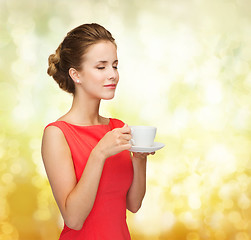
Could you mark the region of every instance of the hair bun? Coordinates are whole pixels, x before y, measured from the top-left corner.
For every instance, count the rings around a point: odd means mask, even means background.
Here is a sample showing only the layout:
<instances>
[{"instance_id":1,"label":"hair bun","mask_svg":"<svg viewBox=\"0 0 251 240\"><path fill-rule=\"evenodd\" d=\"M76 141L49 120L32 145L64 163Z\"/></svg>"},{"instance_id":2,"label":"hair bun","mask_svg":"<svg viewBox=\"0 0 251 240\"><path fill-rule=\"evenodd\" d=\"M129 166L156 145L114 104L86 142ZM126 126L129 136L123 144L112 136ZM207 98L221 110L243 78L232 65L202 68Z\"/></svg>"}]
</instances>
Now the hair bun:
<instances>
[{"instance_id":1,"label":"hair bun","mask_svg":"<svg viewBox=\"0 0 251 240\"><path fill-rule=\"evenodd\" d=\"M56 63L50 62L50 59L49 61L49 66L47 72L50 76L52 76L57 72L57 68L55 64Z\"/></svg>"},{"instance_id":2,"label":"hair bun","mask_svg":"<svg viewBox=\"0 0 251 240\"><path fill-rule=\"evenodd\" d=\"M55 54L51 54L48 59L48 64L49 66L47 72L50 76L53 76L58 70L58 65L60 61L60 57L61 43L60 45L56 51Z\"/></svg>"}]
</instances>

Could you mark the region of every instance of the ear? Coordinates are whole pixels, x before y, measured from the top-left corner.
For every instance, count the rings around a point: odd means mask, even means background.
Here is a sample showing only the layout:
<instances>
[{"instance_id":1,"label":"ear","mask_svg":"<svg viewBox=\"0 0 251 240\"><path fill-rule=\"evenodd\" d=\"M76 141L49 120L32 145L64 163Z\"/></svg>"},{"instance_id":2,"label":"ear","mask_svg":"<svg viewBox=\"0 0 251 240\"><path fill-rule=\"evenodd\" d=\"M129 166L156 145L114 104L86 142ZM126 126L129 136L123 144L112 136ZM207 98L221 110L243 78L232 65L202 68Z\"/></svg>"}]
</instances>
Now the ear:
<instances>
[{"instance_id":1,"label":"ear","mask_svg":"<svg viewBox=\"0 0 251 240\"><path fill-rule=\"evenodd\" d=\"M70 68L69 70L69 74L72 79L75 83L79 83L80 82L80 78L79 74L77 70L73 68Z\"/></svg>"}]
</instances>

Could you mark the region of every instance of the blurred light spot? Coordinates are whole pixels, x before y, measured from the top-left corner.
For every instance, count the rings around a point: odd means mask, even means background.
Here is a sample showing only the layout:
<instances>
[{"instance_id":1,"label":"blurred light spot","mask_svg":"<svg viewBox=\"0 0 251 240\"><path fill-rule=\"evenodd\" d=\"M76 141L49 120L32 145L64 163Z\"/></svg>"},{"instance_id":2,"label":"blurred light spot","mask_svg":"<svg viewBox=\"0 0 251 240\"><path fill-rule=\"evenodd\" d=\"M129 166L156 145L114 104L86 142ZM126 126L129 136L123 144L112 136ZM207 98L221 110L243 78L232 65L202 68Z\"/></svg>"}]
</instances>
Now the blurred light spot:
<instances>
[{"instance_id":1,"label":"blurred light spot","mask_svg":"<svg viewBox=\"0 0 251 240\"><path fill-rule=\"evenodd\" d=\"M172 129L175 131L179 131L187 127L187 126L189 119L189 113L187 109L185 108L179 108L181 107L177 108L176 109L173 115L172 124Z\"/></svg>"},{"instance_id":2,"label":"blurred light spot","mask_svg":"<svg viewBox=\"0 0 251 240\"><path fill-rule=\"evenodd\" d=\"M222 222L224 221L224 214L221 212L216 212L214 213L209 217L206 219L207 224L212 228L215 229L219 228L219 226L222 226Z\"/></svg>"},{"instance_id":3,"label":"blurred light spot","mask_svg":"<svg viewBox=\"0 0 251 240\"><path fill-rule=\"evenodd\" d=\"M1 234L0 232L0 239L7 240L14 240L13 237L5 234Z\"/></svg>"},{"instance_id":4,"label":"blurred light spot","mask_svg":"<svg viewBox=\"0 0 251 240\"><path fill-rule=\"evenodd\" d=\"M13 177L12 174L8 173L6 173L2 175L2 181L7 184L9 184L13 181Z\"/></svg>"},{"instance_id":5,"label":"blurred light spot","mask_svg":"<svg viewBox=\"0 0 251 240\"><path fill-rule=\"evenodd\" d=\"M216 57L209 57L208 59L204 61L204 63L200 65L199 70L200 74L199 74L201 81L200 79L200 84L202 85L205 90L205 94L208 86L210 86L211 81L212 82L211 89L219 87L220 92L221 92L220 87L219 83L216 80L220 71L221 65L219 59ZM209 102L209 104L212 97L211 95L209 98L210 99ZM216 83L216 85L213 84ZM211 92L210 90L209 92Z\"/></svg>"},{"instance_id":6,"label":"blurred light spot","mask_svg":"<svg viewBox=\"0 0 251 240\"><path fill-rule=\"evenodd\" d=\"M175 215L171 212L167 212L169 211L165 212L166 213L162 214L162 231L166 231L171 229L175 223L176 221Z\"/></svg>"},{"instance_id":7,"label":"blurred light spot","mask_svg":"<svg viewBox=\"0 0 251 240\"><path fill-rule=\"evenodd\" d=\"M235 239L236 240L250 240L249 236L250 236L248 233L244 232L238 232L237 234L236 232Z\"/></svg>"},{"instance_id":8,"label":"blurred light spot","mask_svg":"<svg viewBox=\"0 0 251 240\"><path fill-rule=\"evenodd\" d=\"M50 219L51 218L51 214L49 210L47 209L41 209L37 210L34 214L34 218L39 221L46 221Z\"/></svg>"},{"instance_id":9,"label":"blurred light spot","mask_svg":"<svg viewBox=\"0 0 251 240\"><path fill-rule=\"evenodd\" d=\"M195 57L201 54L201 45L197 40L194 35L191 29L184 25L183 26L179 28L179 29L173 37L169 36L169 41L168 46L169 46L167 54L172 57L173 62L172 66L174 69L175 67L177 71L183 69L187 67L189 61Z\"/></svg>"},{"instance_id":10,"label":"blurred light spot","mask_svg":"<svg viewBox=\"0 0 251 240\"><path fill-rule=\"evenodd\" d=\"M1 172L5 172L7 168L7 163L2 161L0 161L0 170Z\"/></svg>"},{"instance_id":11,"label":"blurred light spot","mask_svg":"<svg viewBox=\"0 0 251 240\"><path fill-rule=\"evenodd\" d=\"M233 120L233 123L236 129L244 129L248 127L250 120L251 116L251 112L249 107L245 106L243 106L239 108L236 112L236 114Z\"/></svg>"},{"instance_id":12,"label":"blurred light spot","mask_svg":"<svg viewBox=\"0 0 251 240\"><path fill-rule=\"evenodd\" d=\"M16 86L13 84L12 84L5 82L0 82L0 89L5 89L1 91L0 92L0 99L8 99L8 104L6 104L6 101L0 101L0 110L3 111L7 111L15 107L16 99Z\"/></svg>"},{"instance_id":13,"label":"blurred light spot","mask_svg":"<svg viewBox=\"0 0 251 240\"><path fill-rule=\"evenodd\" d=\"M19 149L11 148L10 148L7 153L7 156L10 158L17 158L19 155Z\"/></svg>"},{"instance_id":14,"label":"blurred light spot","mask_svg":"<svg viewBox=\"0 0 251 240\"><path fill-rule=\"evenodd\" d=\"M5 149L0 145L0 158L2 158L5 153Z\"/></svg>"},{"instance_id":15,"label":"blurred light spot","mask_svg":"<svg viewBox=\"0 0 251 240\"><path fill-rule=\"evenodd\" d=\"M199 209L201 206L201 201L199 196L197 195L199 194L192 193L190 194L189 195L188 200L189 206L193 209Z\"/></svg>"},{"instance_id":16,"label":"blurred light spot","mask_svg":"<svg viewBox=\"0 0 251 240\"><path fill-rule=\"evenodd\" d=\"M181 221L185 224L187 228L193 230L198 229L198 221L196 220L194 215L190 212L183 212L185 213L181 213L179 217L180 218L180 222Z\"/></svg>"},{"instance_id":17,"label":"blurred light spot","mask_svg":"<svg viewBox=\"0 0 251 240\"><path fill-rule=\"evenodd\" d=\"M154 60L154 61L158 61L163 58L163 56L165 53L165 51L163 51L165 48L165 40L160 38L157 38L153 36L149 39L147 38L145 38L145 40L148 39L149 41L147 45L146 49L148 56Z\"/></svg>"},{"instance_id":18,"label":"blurred light spot","mask_svg":"<svg viewBox=\"0 0 251 240\"><path fill-rule=\"evenodd\" d=\"M199 234L195 232L190 232L189 234L188 232L186 239L189 240L199 240L200 238Z\"/></svg>"},{"instance_id":19,"label":"blurred light spot","mask_svg":"<svg viewBox=\"0 0 251 240\"><path fill-rule=\"evenodd\" d=\"M23 77L29 73L30 69L28 65L20 59L17 60L11 64L11 68L12 72L16 74L17 76L22 77ZM28 78L24 78L24 81L28 80L26 79Z\"/></svg>"},{"instance_id":20,"label":"blurred light spot","mask_svg":"<svg viewBox=\"0 0 251 240\"><path fill-rule=\"evenodd\" d=\"M44 208L48 208L49 203L48 200L48 192L43 189L39 192L39 193L37 197L37 200L39 208L44 209Z\"/></svg>"},{"instance_id":21,"label":"blurred light spot","mask_svg":"<svg viewBox=\"0 0 251 240\"><path fill-rule=\"evenodd\" d=\"M225 240L226 239L226 235L224 231L220 230L216 230L218 231L215 231L215 236L216 240Z\"/></svg>"},{"instance_id":22,"label":"blurred light spot","mask_svg":"<svg viewBox=\"0 0 251 240\"><path fill-rule=\"evenodd\" d=\"M246 192L248 190L250 182L251 182L251 176L245 175L247 174L241 173L243 174L240 174L237 178L239 186L242 192ZM246 167L244 171L247 169L248 169L248 160L244 166ZM240 162L242 163L244 162L245 164L245 161ZM241 170L240 173L242 172Z\"/></svg>"},{"instance_id":23,"label":"blurred light spot","mask_svg":"<svg viewBox=\"0 0 251 240\"><path fill-rule=\"evenodd\" d=\"M228 217L229 221L235 224L236 225L240 222L241 222L242 219L240 213L236 211L231 211L228 215Z\"/></svg>"},{"instance_id":24,"label":"blurred light spot","mask_svg":"<svg viewBox=\"0 0 251 240\"><path fill-rule=\"evenodd\" d=\"M250 226L248 221L246 220L240 219L242 220L236 223L235 222L235 226L236 230L243 231L241 230L246 230L250 229Z\"/></svg>"},{"instance_id":25,"label":"blurred light spot","mask_svg":"<svg viewBox=\"0 0 251 240\"><path fill-rule=\"evenodd\" d=\"M18 140L16 139L12 139L8 141L8 147L15 149L18 149L20 146L20 144Z\"/></svg>"},{"instance_id":26,"label":"blurred light spot","mask_svg":"<svg viewBox=\"0 0 251 240\"><path fill-rule=\"evenodd\" d=\"M219 190L219 197L223 200L231 201L229 200L235 195L239 194L239 190L240 190L237 182L232 180L230 183L227 183L223 184Z\"/></svg>"},{"instance_id":27,"label":"blurred light spot","mask_svg":"<svg viewBox=\"0 0 251 240\"><path fill-rule=\"evenodd\" d=\"M53 17L50 18L48 22L49 27L52 32L56 31L54 30L59 31L61 28L63 31L64 27L64 24L62 20L58 17L53 16Z\"/></svg>"},{"instance_id":28,"label":"blurred light spot","mask_svg":"<svg viewBox=\"0 0 251 240\"><path fill-rule=\"evenodd\" d=\"M198 69L192 69L188 72L187 72L183 79L184 83L186 83L193 86L196 86L198 81L199 74L197 70Z\"/></svg>"},{"instance_id":29,"label":"blurred light spot","mask_svg":"<svg viewBox=\"0 0 251 240\"><path fill-rule=\"evenodd\" d=\"M214 167L216 167L219 173L221 172L223 174L229 174L235 171L236 171L236 160L235 158L227 147L223 144L216 144L210 148L206 156L206 161L207 161L212 163Z\"/></svg>"},{"instance_id":30,"label":"blurred light spot","mask_svg":"<svg viewBox=\"0 0 251 240\"><path fill-rule=\"evenodd\" d=\"M32 34L26 34L25 36L19 45L18 54L20 56L20 60L21 60L27 63L31 66L36 64L37 59L36 52L36 39L34 35Z\"/></svg>"},{"instance_id":31,"label":"blurred light spot","mask_svg":"<svg viewBox=\"0 0 251 240\"><path fill-rule=\"evenodd\" d=\"M10 11L10 13L8 16L7 22L10 28L11 29L22 30L22 32L26 33L29 31L33 31L35 27L35 23L32 17L33 16L29 14L25 14L25 13L21 11L17 11L13 10L14 11ZM29 7L31 7L31 3L29 3ZM12 37L16 37L14 33ZM10 2L9 0L8 2Z\"/></svg>"},{"instance_id":32,"label":"blurred light spot","mask_svg":"<svg viewBox=\"0 0 251 240\"><path fill-rule=\"evenodd\" d=\"M11 167L10 169L13 174L19 174L22 170L22 166L18 163L14 163Z\"/></svg>"},{"instance_id":33,"label":"blurred light spot","mask_svg":"<svg viewBox=\"0 0 251 240\"><path fill-rule=\"evenodd\" d=\"M30 144L29 144L31 149L37 149L35 150L39 149L40 151L41 143L41 139L37 138L32 138L30 142Z\"/></svg>"},{"instance_id":34,"label":"blurred light spot","mask_svg":"<svg viewBox=\"0 0 251 240\"><path fill-rule=\"evenodd\" d=\"M22 122L27 121L31 118L34 113L34 109L31 102L29 103L25 103L25 101L22 102L14 108L13 113L12 111L13 117L16 121L20 121L21 120Z\"/></svg>"},{"instance_id":35,"label":"blurred light spot","mask_svg":"<svg viewBox=\"0 0 251 240\"><path fill-rule=\"evenodd\" d=\"M245 84L248 86L246 87L251 87L251 73L250 73L246 76L245 80ZM250 54L250 56L251 56L251 55Z\"/></svg>"},{"instance_id":36,"label":"blurred light spot","mask_svg":"<svg viewBox=\"0 0 251 240\"><path fill-rule=\"evenodd\" d=\"M44 187L44 178L43 178L40 176L33 176L31 181L34 186L38 188L40 188Z\"/></svg>"},{"instance_id":37,"label":"blurred light spot","mask_svg":"<svg viewBox=\"0 0 251 240\"><path fill-rule=\"evenodd\" d=\"M240 61L236 61L234 65L234 70L235 74L240 75L247 75L249 72L249 66L248 62L242 61L238 60Z\"/></svg>"},{"instance_id":38,"label":"blurred light spot","mask_svg":"<svg viewBox=\"0 0 251 240\"><path fill-rule=\"evenodd\" d=\"M0 198L0 222L5 219L7 218L9 211L9 207L5 197L3 198ZM3 197L4 191L1 191L2 197Z\"/></svg>"},{"instance_id":39,"label":"blurred light spot","mask_svg":"<svg viewBox=\"0 0 251 240\"><path fill-rule=\"evenodd\" d=\"M191 150L195 150L198 146L198 140L195 140L193 139L188 138L184 140L184 145L183 143L184 149ZM197 160L194 162L198 163L199 159L195 159Z\"/></svg>"},{"instance_id":40,"label":"blurred light spot","mask_svg":"<svg viewBox=\"0 0 251 240\"><path fill-rule=\"evenodd\" d=\"M231 209L232 208L234 204L232 200L230 199L224 199L223 204L223 208L227 209Z\"/></svg>"},{"instance_id":41,"label":"blurred light spot","mask_svg":"<svg viewBox=\"0 0 251 240\"><path fill-rule=\"evenodd\" d=\"M3 223L1 227L2 232L7 235L10 235L13 231L14 230L12 225L11 224L6 222L7 223Z\"/></svg>"},{"instance_id":42,"label":"blurred light spot","mask_svg":"<svg viewBox=\"0 0 251 240\"><path fill-rule=\"evenodd\" d=\"M185 205L184 200L183 200L179 197L175 202L175 208L180 209L184 208Z\"/></svg>"},{"instance_id":43,"label":"blurred light spot","mask_svg":"<svg viewBox=\"0 0 251 240\"><path fill-rule=\"evenodd\" d=\"M215 81L210 81L205 87L204 92L205 90L205 95L206 101L210 104L219 104L221 102L222 98L222 88L219 82Z\"/></svg>"},{"instance_id":44,"label":"blurred light spot","mask_svg":"<svg viewBox=\"0 0 251 240\"><path fill-rule=\"evenodd\" d=\"M20 144L19 144L18 140L14 139L10 139L12 140L9 140L8 144L8 148L7 155L9 158L16 158L18 157L20 153L19 148L20 148Z\"/></svg>"},{"instance_id":45,"label":"blurred light spot","mask_svg":"<svg viewBox=\"0 0 251 240\"><path fill-rule=\"evenodd\" d=\"M180 184L175 184L171 189L171 193L174 195L178 196L182 194L183 188L182 190L182 185Z\"/></svg>"},{"instance_id":46,"label":"blurred light spot","mask_svg":"<svg viewBox=\"0 0 251 240\"><path fill-rule=\"evenodd\" d=\"M250 199L245 195L247 194L243 194L239 197L238 202L238 206L242 209L246 209L250 208L251 204L251 203Z\"/></svg>"},{"instance_id":47,"label":"blurred light spot","mask_svg":"<svg viewBox=\"0 0 251 240\"><path fill-rule=\"evenodd\" d=\"M196 111L195 111L194 115L196 119L200 124L202 126L203 126L206 131L213 130L221 130L225 123L222 114L222 109L215 107L205 105L201 107Z\"/></svg>"}]
</instances>

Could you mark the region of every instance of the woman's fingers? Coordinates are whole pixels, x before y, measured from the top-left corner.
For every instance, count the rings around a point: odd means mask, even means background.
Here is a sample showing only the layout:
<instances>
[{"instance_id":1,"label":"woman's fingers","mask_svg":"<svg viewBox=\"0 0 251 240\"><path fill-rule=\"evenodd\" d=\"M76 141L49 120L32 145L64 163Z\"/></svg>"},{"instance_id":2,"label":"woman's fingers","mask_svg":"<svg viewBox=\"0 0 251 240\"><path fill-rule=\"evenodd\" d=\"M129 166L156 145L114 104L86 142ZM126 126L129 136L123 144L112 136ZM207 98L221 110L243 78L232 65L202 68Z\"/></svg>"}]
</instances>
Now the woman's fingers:
<instances>
[{"instance_id":1,"label":"woman's fingers","mask_svg":"<svg viewBox=\"0 0 251 240\"><path fill-rule=\"evenodd\" d=\"M123 146L123 149L130 149L132 145L131 144L130 142L131 138L131 130L130 128L126 123L123 127L114 129L115 132L117 136L117 140L119 145Z\"/></svg>"},{"instance_id":2,"label":"woman's fingers","mask_svg":"<svg viewBox=\"0 0 251 240\"><path fill-rule=\"evenodd\" d=\"M132 139L130 138L132 138L130 134L124 134L122 135L123 139L128 141Z\"/></svg>"},{"instance_id":3,"label":"woman's fingers","mask_svg":"<svg viewBox=\"0 0 251 240\"><path fill-rule=\"evenodd\" d=\"M143 156L141 157L146 156L147 156L151 154L152 155L156 154L154 153L156 152L135 152L134 154L139 156Z\"/></svg>"},{"instance_id":4,"label":"woman's fingers","mask_svg":"<svg viewBox=\"0 0 251 240\"><path fill-rule=\"evenodd\" d=\"M129 143L123 145L123 150L129 150L130 149L132 145Z\"/></svg>"},{"instance_id":5,"label":"woman's fingers","mask_svg":"<svg viewBox=\"0 0 251 240\"><path fill-rule=\"evenodd\" d=\"M129 144L130 144L131 147L132 145L129 140L125 139L123 139L122 141L121 139L121 143L122 145Z\"/></svg>"},{"instance_id":6,"label":"woman's fingers","mask_svg":"<svg viewBox=\"0 0 251 240\"><path fill-rule=\"evenodd\" d=\"M118 131L117 133L119 134L119 138L123 140L126 140L127 142L130 141L131 137L131 131L130 126L129 128L127 124L126 124L121 128L116 128L115 132L116 131Z\"/></svg>"},{"instance_id":7,"label":"woman's fingers","mask_svg":"<svg viewBox=\"0 0 251 240\"><path fill-rule=\"evenodd\" d=\"M123 133L131 134L131 130L129 126L126 124L121 128L118 128L122 134Z\"/></svg>"}]
</instances>

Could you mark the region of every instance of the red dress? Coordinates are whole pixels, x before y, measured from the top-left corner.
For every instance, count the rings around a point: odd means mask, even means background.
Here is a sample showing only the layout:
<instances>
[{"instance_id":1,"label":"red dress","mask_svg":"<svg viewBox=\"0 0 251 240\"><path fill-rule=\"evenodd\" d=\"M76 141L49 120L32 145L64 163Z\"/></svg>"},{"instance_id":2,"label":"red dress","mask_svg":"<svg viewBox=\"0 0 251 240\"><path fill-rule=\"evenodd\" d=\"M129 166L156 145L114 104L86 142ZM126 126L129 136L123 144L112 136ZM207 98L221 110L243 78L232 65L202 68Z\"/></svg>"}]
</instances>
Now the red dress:
<instances>
[{"instance_id":1,"label":"red dress","mask_svg":"<svg viewBox=\"0 0 251 240\"><path fill-rule=\"evenodd\" d=\"M69 228L64 224L64 228L60 236L59 240L130 240L130 236L126 221L126 196L132 182L133 176L133 168L129 151L123 151L106 159L100 181L95 201L92 209L85 221L81 230L77 231ZM110 118L109 125L78 126L62 121L56 121L46 126L55 126L61 129L68 143L72 156L77 181L79 181L90 154L92 150L103 136L109 131L115 128L119 128L124 126L123 122L117 119Z\"/></svg>"}]
</instances>

